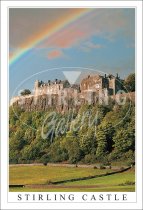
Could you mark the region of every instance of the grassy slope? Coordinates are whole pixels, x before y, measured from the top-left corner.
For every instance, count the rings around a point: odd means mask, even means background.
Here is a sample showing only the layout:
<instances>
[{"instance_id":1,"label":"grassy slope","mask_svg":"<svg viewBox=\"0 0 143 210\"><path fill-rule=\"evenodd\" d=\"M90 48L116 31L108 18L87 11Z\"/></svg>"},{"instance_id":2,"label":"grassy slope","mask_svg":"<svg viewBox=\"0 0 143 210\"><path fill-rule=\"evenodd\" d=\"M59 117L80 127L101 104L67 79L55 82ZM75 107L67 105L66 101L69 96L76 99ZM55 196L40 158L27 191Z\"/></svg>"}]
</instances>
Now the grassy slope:
<instances>
[{"instance_id":1,"label":"grassy slope","mask_svg":"<svg viewBox=\"0 0 143 210\"><path fill-rule=\"evenodd\" d=\"M60 180L68 179L76 177L81 177L90 175L94 175L104 173L108 170L103 170L88 168L71 168L61 167L29 166L20 166L18 167L10 167L10 184L44 184L49 180L53 181ZM104 177L97 178L83 181L69 182L61 185L69 186L73 186L74 187L69 189L67 188L57 188L41 189L19 188L10 188L11 193L12 192L18 192L16 191L23 192L118 192L116 191L123 192L130 192L135 191L135 186L133 185L121 186L118 185L127 182L128 181L134 182L135 180L135 174L134 170L129 170L129 171L119 174L112 175ZM88 185L93 185L96 187L94 188L80 188L80 186L85 186Z\"/></svg>"},{"instance_id":2,"label":"grassy slope","mask_svg":"<svg viewBox=\"0 0 143 210\"><path fill-rule=\"evenodd\" d=\"M101 177L93 179L86 180L82 181L78 181L65 183L65 185L98 185L96 186L105 185L112 186L113 184L113 186L121 184L126 182L127 181L135 182L135 174L134 170L130 170L119 174L109 175L110 176Z\"/></svg>"},{"instance_id":3,"label":"grassy slope","mask_svg":"<svg viewBox=\"0 0 143 210\"><path fill-rule=\"evenodd\" d=\"M98 169L88 168L62 167L40 166L12 166L9 171L10 177L10 184L45 184L49 182L47 181L54 181L70 179L79 177L84 177L92 175L103 174L107 172L111 172L113 170L106 169L108 170L102 170Z\"/></svg>"}]
</instances>

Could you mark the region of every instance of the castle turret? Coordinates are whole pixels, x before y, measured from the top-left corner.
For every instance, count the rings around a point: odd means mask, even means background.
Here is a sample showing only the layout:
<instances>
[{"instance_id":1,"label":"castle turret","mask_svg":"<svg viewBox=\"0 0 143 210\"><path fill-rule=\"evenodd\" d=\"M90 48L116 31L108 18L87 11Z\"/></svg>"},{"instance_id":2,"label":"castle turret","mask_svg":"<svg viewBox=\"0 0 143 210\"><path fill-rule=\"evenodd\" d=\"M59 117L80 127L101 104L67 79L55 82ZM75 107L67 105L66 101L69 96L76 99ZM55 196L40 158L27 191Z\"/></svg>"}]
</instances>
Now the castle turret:
<instances>
[{"instance_id":1,"label":"castle turret","mask_svg":"<svg viewBox=\"0 0 143 210\"><path fill-rule=\"evenodd\" d=\"M36 80L34 84L34 89L37 89L39 86L40 85L39 80Z\"/></svg>"},{"instance_id":2,"label":"castle turret","mask_svg":"<svg viewBox=\"0 0 143 210\"><path fill-rule=\"evenodd\" d=\"M119 90L123 89L122 88L122 83L118 74L115 75L117 76L109 75L108 79L109 77L109 87L111 94L112 96L112 94L115 95L118 91Z\"/></svg>"},{"instance_id":3,"label":"castle turret","mask_svg":"<svg viewBox=\"0 0 143 210\"><path fill-rule=\"evenodd\" d=\"M39 88L40 84L39 80L36 80L34 84L34 95L37 96L39 95Z\"/></svg>"}]
</instances>

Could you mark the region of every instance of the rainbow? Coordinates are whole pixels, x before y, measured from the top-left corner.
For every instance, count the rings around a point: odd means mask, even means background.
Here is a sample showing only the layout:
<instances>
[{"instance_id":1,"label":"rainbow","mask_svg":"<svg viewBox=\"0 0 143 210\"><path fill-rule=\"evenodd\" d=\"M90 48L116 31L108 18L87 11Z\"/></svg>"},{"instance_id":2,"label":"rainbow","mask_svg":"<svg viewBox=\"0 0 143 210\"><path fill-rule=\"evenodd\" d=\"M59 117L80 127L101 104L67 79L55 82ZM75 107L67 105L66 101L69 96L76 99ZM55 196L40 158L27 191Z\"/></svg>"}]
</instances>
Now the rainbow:
<instances>
[{"instance_id":1,"label":"rainbow","mask_svg":"<svg viewBox=\"0 0 143 210\"><path fill-rule=\"evenodd\" d=\"M54 22L46 29L45 29L39 33L33 36L19 47L19 49L12 54L9 58L9 64L11 65L15 63L17 61L22 57L30 52L30 50L38 44L45 40L45 39L49 38L56 33L65 27L74 22L80 18L84 16L93 10L94 9L88 8L79 8L77 9L73 9L72 12L65 16L63 16L58 20Z\"/></svg>"}]
</instances>

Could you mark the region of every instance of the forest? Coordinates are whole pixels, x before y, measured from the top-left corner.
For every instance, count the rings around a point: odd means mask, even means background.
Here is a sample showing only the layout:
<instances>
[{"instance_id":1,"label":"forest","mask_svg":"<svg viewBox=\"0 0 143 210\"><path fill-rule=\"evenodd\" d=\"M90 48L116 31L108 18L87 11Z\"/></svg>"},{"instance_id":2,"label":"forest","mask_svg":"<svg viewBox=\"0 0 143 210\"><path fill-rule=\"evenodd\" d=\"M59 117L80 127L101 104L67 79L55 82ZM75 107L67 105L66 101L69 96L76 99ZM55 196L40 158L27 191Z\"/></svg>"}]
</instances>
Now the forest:
<instances>
[{"instance_id":1,"label":"forest","mask_svg":"<svg viewBox=\"0 0 143 210\"><path fill-rule=\"evenodd\" d=\"M114 161L124 161L129 165L134 164L135 160L135 102L131 101L127 99L124 105L117 104L116 101L110 98L108 105L99 105L101 104L91 105L85 104L81 106L79 110L70 110L64 114L60 113L53 109L46 111L36 111L27 112L16 106L11 106L9 109L9 160L10 164L25 163L42 163L45 165L48 163L62 162L75 164L82 163L88 164L101 163L104 165L109 165ZM135 85L129 77L129 82L126 80L128 86L132 88L130 91L135 91ZM129 85L130 81L133 88Z\"/></svg>"}]
</instances>

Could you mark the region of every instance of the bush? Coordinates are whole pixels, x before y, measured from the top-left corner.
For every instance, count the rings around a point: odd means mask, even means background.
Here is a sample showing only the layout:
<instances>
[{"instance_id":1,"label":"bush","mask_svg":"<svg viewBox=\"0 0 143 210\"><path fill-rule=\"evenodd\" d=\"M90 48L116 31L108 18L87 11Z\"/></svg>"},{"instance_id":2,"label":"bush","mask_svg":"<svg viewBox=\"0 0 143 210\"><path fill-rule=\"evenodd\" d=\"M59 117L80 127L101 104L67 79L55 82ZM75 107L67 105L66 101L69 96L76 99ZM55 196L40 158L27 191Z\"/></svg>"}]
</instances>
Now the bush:
<instances>
[{"instance_id":1,"label":"bush","mask_svg":"<svg viewBox=\"0 0 143 210\"><path fill-rule=\"evenodd\" d=\"M131 185L135 185L135 182L129 181L127 181L124 183L119 184L119 186L124 186Z\"/></svg>"},{"instance_id":2,"label":"bush","mask_svg":"<svg viewBox=\"0 0 143 210\"><path fill-rule=\"evenodd\" d=\"M129 160L126 162L127 166L130 166L128 167L135 165L135 162L133 160Z\"/></svg>"},{"instance_id":3,"label":"bush","mask_svg":"<svg viewBox=\"0 0 143 210\"><path fill-rule=\"evenodd\" d=\"M95 163L96 159L94 154L89 154L85 156L84 159L84 163L88 164L89 163Z\"/></svg>"},{"instance_id":4,"label":"bush","mask_svg":"<svg viewBox=\"0 0 143 210\"><path fill-rule=\"evenodd\" d=\"M49 158L47 154L46 154L42 156L41 160L44 166L48 166L47 165L49 161Z\"/></svg>"},{"instance_id":5,"label":"bush","mask_svg":"<svg viewBox=\"0 0 143 210\"><path fill-rule=\"evenodd\" d=\"M131 150L129 150L129 151L125 153L124 158L125 156L125 161L127 166L130 166L135 164L135 152L134 152Z\"/></svg>"},{"instance_id":6,"label":"bush","mask_svg":"<svg viewBox=\"0 0 143 210\"><path fill-rule=\"evenodd\" d=\"M47 162L43 162L43 165L46 166L47 166L48 163Z\"/></svg>"},{"instance_id":7,"label":"bush","mask_svg":"<svg viewBox=\"0 0 143 210\"><path fill-rule=\"evenodd\" d=\"M111 166L111 162L107 161L109 160L106 160L102 161L103 165L106 166Z\"/></svg>"},{"instance_id":8,"label":"bush","mask_svg":"<svg viewBox=\"0 0 143 210\"><path fill-rule=\"evenodd\" d=\"M31 91L29 89L24 89L26 90L21 91L20 95L21 93L21 96L23 96L31 94Z\"/></svg>"},{"instance_id":9,"label":"bush","mask_svg":"<svg viewBox=\"0 0 143 210\"><path fill-rule=\"evenodd\" d=\"M107 168L103 165L100 165L100 169L105 169Z\"/></svg>"},{"instance_id":10,"label":"bush","mask_svg":"<svg viewBox=\"0 0 143 210\"><path fill-rule=\"evenodd\" d=\"M135 182L131 181L127 181L126 180L125 185L135 185Z\"/></svg>"}]
</instances>

